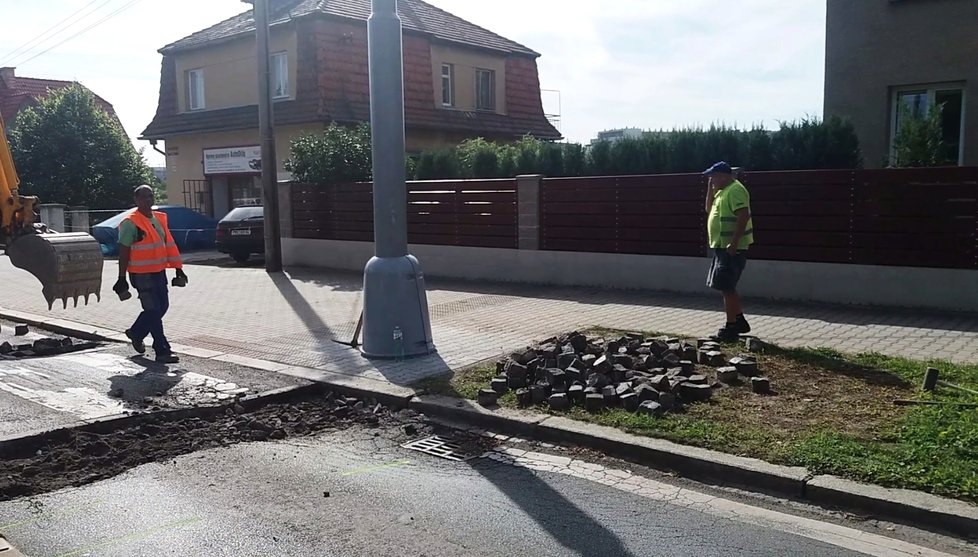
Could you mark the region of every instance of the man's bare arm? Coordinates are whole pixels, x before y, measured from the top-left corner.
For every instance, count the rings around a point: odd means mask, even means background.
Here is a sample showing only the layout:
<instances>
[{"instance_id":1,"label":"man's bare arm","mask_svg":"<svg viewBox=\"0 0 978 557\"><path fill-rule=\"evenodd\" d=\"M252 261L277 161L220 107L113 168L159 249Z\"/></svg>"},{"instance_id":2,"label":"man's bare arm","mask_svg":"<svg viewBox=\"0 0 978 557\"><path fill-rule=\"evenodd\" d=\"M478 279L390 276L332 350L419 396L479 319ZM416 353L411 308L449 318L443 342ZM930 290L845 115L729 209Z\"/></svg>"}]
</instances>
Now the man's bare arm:
<instances>
[{"instance_id":1,"label":"man's bare arm","mask_svg":"<svg viewBox=\"0 0 978 557\"><path fill-rule=\"evenodd\" d=\"M127 246L119 245L119 278L125 278L127 269L129 265L131 248Z\"/></svg>"}]
</instances>

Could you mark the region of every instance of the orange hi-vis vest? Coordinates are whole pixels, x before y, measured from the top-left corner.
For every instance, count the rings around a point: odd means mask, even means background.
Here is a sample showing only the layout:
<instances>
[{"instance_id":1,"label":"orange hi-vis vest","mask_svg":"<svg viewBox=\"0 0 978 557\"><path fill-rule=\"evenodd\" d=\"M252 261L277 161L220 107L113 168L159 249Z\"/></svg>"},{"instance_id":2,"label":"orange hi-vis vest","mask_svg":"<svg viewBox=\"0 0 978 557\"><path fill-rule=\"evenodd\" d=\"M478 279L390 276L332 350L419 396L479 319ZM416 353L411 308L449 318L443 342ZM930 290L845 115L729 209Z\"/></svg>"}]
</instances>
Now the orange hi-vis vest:
<instances>
[{"instance_id":1,"label":"orange hi-vis vest","mask_svg":"<svg viewBox=\"0 0 978 557\"><path fill-rule=\"evenodd\" d=\"M166 213L153 211L154 217L160 222L165 234L165 238L160 238L156 228L148 218L136 210L127 217L135 226L143 232L143 238L130 246L130 257L128 272L137 274L144 273L156 273L169 268L182 268L182 263L178 249L169 231Z\"/></svg>"}]
</instances>

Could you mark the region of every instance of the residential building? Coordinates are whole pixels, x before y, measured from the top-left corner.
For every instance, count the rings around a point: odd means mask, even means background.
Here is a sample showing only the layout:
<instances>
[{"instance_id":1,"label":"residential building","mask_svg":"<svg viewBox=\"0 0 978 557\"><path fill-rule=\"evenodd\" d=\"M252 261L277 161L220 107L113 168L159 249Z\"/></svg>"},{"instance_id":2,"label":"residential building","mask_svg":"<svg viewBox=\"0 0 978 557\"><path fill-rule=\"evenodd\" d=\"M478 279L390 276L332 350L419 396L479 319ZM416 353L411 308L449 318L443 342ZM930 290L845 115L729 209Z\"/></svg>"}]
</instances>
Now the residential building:
<instances>
[{"instance_id":1,"label":"residential building","mask_svg":"<svg viewBox=\"0 0 978 557\"><path fill-rule=\"evenodd\" d=\"M610 142L614 143L623 139L640 139L643 135L643 130L636 128L622 128L620 129L607 130L598 133L596 138L591 140L590 144L592 145L602 142Z\"/></svg>"},{"instance_id":2,"label":"residential building","mask_svg":"<svg viewBox=\"0 0 978 557\"><path fill-rule=\"evenodd\" d=\"M250 10L162 48L161 90L157 114L140 138L154 142L165 141L169 201L179 202L219 218L234 207L260 198L261 162L258 131L255 26ZM560 139L560 134L544 117L536 61L539 53L419 0L399 0L403 31L406 147L409 152L455 144L467 138L514 139L527 135L545 139ZM270 41L279 179L290 179L283 166L289 156L291 140L306 133L320 131L331 122L347 124L369 121L369 83L366 21L370 14L370 0L272 0Z\"/></svg>"},{"instance_id":3,"label":"residential building","mask_svg":"<svg viewBox=\"0 0 978 557\"><path fill-rule=\"evenodd\" d=\"M23 109L33 105L53 91L74 85L76 82L16 76L16 68L3 66L0 70L0 115L8 125L12 125L17 114ZM111 104L95 94L96 103L118 122L120 122Z\"/></svg>"},{"instance_id":4,"label":"residential building","mask_svg":"<svg viewBox=\"0 0 978 557\"><path fill-rule=\"evenodd\" d=\"M827 0L825 88L824 111L826 116L837 115L851 119L859 136L867 168L883 166L891 153L893 141L901 125L901 114L925 114L936 104L943 104L943 138L947 163L962 165L978 165L978 35L978 7L974 0Z\"/></svg>"}]
</instances>

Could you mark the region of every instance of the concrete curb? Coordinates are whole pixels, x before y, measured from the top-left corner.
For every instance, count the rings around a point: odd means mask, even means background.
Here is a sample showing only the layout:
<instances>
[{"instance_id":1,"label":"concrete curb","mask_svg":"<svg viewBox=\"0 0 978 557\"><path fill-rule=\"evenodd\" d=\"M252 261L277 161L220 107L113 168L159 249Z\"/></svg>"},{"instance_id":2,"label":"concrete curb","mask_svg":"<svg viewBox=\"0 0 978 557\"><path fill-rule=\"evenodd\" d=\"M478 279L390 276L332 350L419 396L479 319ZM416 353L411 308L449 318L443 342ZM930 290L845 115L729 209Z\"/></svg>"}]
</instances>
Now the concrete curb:
<instances>
[{"instance_id":1,"label":"concrete curb","mask_svg":"<svg viewBox=\"0 0 978 557\"><path fill-rule=\"evenodd\" d=\"M978 534L978 507L963 502L914 491L880 487L829 476L813 476L805 468L776 465L763 461L679 444L664 440L631 435L614 428L585 423L558 416L498 408L484 408L469 400L433 395L422 395L411 399L409 408L452 424L473 425L500 433L555 443L571 443L652 468L673 471L684 477L715 485L734 486L802 501L825 507L845 510L867 516L972 539Z\"/></svg>"},{"instance_id":2,"label":"concrete curb","mask_svg":"<svg viewBox=\"0 0 978 557\"><path fill-rule=\"evenodd\" d=\"M674 471L685 477L717 485L730 485L864 514L877 518L948 533L968 539L978 539L978 507L962 502L915 491L885 488L829 476L814 476L804 468L775 465L767 462L625 433L617 429L580 422L559 416L500 408L485 408L470 400L436 395L416 395L412 389L373 379L227 354L188 346L174 346L174 352L206 359L215 359L313 381L310 385L283 388L242 398L237 401L248 408L303 394L331 390L348 397L373 398L390 407L398 409L408 408L448 422L492 429L498 432L550 442L572 443L653 468ZM160 412L110 417L28 435L26 439L44 440L63 437L73 430L101 433L159 418L176 419L205 416L224 411L230 404ZM126 341L123 333L16 311L0 310L0 317L26 323L85 340ZM0 439L0 460L10 458L7 451L29 446L29 442L16 439Z\"/></svg>"},{"instance_id":3,"label":"concrete curb","mask_svg":"<svg viewBox=\"0 0 978 557\"><path fill-rule=\"evenodd\" d=\"M262 406L299 396L319 394L326 390L324 384L314 383L285 387L271 390L230 400L222 404L131 414L113 415L91 420L84 420L70 425L0 438L0 461L26 458L35 453L49 442L62 441L66 439L74 432L104 435L123 429L161 420L173 421L196 417L203 418L222 413L236 404L240 404L247 410L253 410Z\"/></svg>"},{"instance_id":4,"label":"concrete curb","mask_svg":"<svg viewBox=\"0 0 978 557\"><path fill-rule=\"evenodd\" d=\"M4 537L2 533L0 533L0 557L26 557Z\"/></svg>"},{"instance_id":5,"label":"concrete curb","mask_svg":"<svg viewBox=\"0 0 978 557\"><path fill-rule=\"evenodd\" d=\"M978 539L978 507L959 501L911 490L888 488L821 474L806 481L805 498L818 505L849 509L882 517L899 516L899 521L915 526L946 531L965 538Z\"/></svg>"},{"instance_id":6,"label":"concrete curb","mask_svg":"<svg viewBox=\"0 0 978 557\"><path fill-rule=\"evenodd\" d=\"M61 319L47 317L25 312L5 309L0 309L0 318L41 328L55 333L90 341L115 342L123 342L127 341L123 333L107 329L101 328Z\"/></svg>"}]
</instances>

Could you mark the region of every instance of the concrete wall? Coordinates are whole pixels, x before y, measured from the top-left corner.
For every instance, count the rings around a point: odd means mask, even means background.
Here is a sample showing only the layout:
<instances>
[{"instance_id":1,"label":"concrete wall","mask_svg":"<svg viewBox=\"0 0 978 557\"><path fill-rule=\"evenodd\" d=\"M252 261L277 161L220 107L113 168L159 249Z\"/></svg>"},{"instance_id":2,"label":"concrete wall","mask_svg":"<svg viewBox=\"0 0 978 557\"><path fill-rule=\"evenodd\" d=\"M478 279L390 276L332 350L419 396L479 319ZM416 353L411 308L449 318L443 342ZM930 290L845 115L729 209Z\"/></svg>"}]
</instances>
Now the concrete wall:
<instances>
[{"instance_id":1,"label":"concrete wall","mask_svg":"<svg viewBox=\"0 0 978 557\"><path fill-rule=\"evenodd\" d=\"M892 90L898 87L958 82L965 84L965 111L964 166L978 165L978 32L978 8L974 0L827 0L825 95L825 116L837 115L851 118L860 139L867 168L879 167L889 151L891 138Z\"/></svg>"},{"instance_id":2,"label":"concrete wall","mask_svg":"<svg viewBox=\"0 0 978 557\"><path fill-rule=\"evenodd\" d=\"M202 69L204 76L205 110L254 105L258 103L256 47L253 34L245 38L208 48L192 50L175 56L179 112L188 111L188 74L190 70ZM288 52L289 90L292 99L296 97L297 37L293 26L275 26L270 36L270 53Z\"/></svg>"},{"instance_id":3,"label":"concrete wall","mask_svg":"<svg viewBox=\"0 0 978 557\"><path fill-rule=\"evenodd\" d=\"M430 276L492 281L670 291L679 293L708 294L713 292L705 286L709 258L627 255L419 245L411 245L410 252L419 258L425 273ZM978 311L978 271L766 261L749 261L739 290L746 296L774 299L950 310ZM373 253L373 243L283 238L283 261L286 266L309 266L361 271Z\"/></svg>"}]
</instances>

